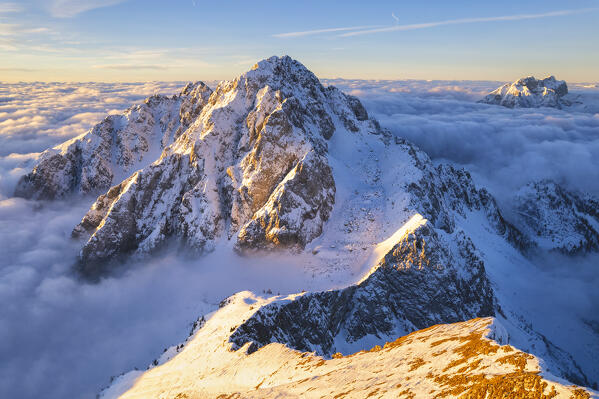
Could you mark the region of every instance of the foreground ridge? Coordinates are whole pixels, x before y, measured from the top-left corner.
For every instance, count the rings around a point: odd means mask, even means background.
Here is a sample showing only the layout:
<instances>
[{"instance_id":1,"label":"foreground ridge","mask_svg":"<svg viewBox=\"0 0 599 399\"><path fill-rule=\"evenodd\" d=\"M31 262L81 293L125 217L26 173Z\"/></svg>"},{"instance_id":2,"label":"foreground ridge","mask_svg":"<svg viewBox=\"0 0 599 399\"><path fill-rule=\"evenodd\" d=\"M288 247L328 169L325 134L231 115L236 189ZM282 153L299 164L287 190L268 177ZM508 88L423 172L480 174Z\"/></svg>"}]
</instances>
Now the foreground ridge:
<instances>
[{"instance_id":1,"label":"foreground ridge","mask_svg":"<svg viewBox=\"0 0 599 399\"><path fill-rule=\"evenodd\" d=\"M499 322L492 318L479 318L453 324L436 325L410 334L371 349L348 355L334 354L332 359L327 360L312 353L295 351L274 342L248 355L242 350L234 351L216 342L224 337L216 336L229 325L228 320L246 316L250 306L246 301L259 306L262 299L240 294L221 310L223 315L213 317L189 340L174 358L141 374L130 374L118 377L113 386L101 394L103 399L113 398L122 393L121 398L161 397L204 398L323 397L363 398L368 396L425 398L432 397L471 397L502 398L506 396L524 398L591 398L590 392L582 388L557 382L550 375L542 374L538 358L510 346L505 331Z\"/></svg>"}]
</instances>

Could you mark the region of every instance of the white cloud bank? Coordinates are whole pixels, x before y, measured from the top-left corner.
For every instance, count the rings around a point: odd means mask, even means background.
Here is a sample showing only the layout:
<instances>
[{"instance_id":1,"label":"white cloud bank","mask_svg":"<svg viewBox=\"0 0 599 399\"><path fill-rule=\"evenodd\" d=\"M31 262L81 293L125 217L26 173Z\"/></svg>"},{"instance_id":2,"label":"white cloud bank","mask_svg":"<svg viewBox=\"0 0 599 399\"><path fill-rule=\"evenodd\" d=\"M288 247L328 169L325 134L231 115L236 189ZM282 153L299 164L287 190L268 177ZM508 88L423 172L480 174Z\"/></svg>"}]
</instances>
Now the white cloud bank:
<instances>
[{"instance_id":1,"label":"white cloud bank","mask_svg":"<svg viewBox=\"0 0 599 399\"><path fill-rule=\"evenodd\" d=\"M144 367L161 354L161 349L184 340L194 319L216 309L220 300L236 292L248 289L258 293L272 288L284 293L294 293L310 287L303 285L309 277L295 260L241 259L225 248L200 259L186 257L179 251L156 255L146 261L131 265L131 272L116 278L108 278L95 285L82 282L71 272L78 249L77 245L69 239L71 229L82 217L90 205L90 199L69 203L41 204L14 198L0 201L0 240L2 247L0 264L0 390L7 398L93 398L110 381L110 377L137 367Z\"/></svg>"}]
</instances>

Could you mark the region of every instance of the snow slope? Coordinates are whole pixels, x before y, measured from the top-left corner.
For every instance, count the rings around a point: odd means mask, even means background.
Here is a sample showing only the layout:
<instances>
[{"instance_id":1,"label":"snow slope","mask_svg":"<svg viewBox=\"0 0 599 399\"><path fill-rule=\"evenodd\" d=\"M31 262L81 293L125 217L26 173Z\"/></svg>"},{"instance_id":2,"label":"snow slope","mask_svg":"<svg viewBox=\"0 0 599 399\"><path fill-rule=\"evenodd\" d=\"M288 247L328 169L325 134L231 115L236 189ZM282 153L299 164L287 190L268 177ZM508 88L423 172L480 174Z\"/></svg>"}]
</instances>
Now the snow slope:
<instances>
[{"instance_id":1,"label":"snow slope","mask_svg":"<svg viewBox=\"0 0 599 399\"><path fill-rule=\"evenodd\" d=\"M557 250L567 253L581 253L599 250L599 201L588 195L582 195L569 191L549 179L536 182L532 182L517 192L513 201L518 225L524 231L542 248L548 250Z\"/></svg>"},{"instance_id":2,"label":"snow slope","mask_svg":"<svg viewBox=\"0 0 599 399\"><path fill-rule=\"evenodd\" d=\"M281 344L273 343L247 355L247 346L234 351L225 334L270 300L242 291L234 297L181 346L176 347L177 355L170 359L166 355L161 364L143 373L134 372L120 376L112 387L102 392L100 398L205 398L228 397L260 398L267 397L337 397L360 398L371 396L384 397L454 397L461 395L498 397L502 394L536 397L549 393L558 398L590 398L590 392L567 384L551 375L543 374L538 359L509 345L506 332L498 321L492 318L475 319L454 324L432 326L371 349L346 356L339 354L328 360L310 353L292 350Z\"/></svg>"}]
</instances>

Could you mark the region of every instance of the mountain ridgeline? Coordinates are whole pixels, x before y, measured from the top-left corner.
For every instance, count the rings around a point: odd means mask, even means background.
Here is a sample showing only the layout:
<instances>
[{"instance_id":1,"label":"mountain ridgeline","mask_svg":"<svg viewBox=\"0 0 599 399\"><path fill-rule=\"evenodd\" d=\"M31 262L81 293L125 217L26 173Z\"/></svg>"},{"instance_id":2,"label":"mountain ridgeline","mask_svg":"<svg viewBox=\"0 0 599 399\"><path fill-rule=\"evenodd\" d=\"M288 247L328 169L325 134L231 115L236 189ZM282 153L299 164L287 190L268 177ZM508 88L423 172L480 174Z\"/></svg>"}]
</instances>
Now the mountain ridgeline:
<instances>
[{"instance_id":1,"label":"mountain ridgeline","mask_svg":"<svg viewBox=\"0 0 599 399\"><path fill-rule=\"evenodd\" d=\"M490 192L475 186L469 173L445 164L435 165L427 155L408 141L393 136L370 117L358 99L321 84L317 77L300 63L286 56L266 59L232 81L222 81L213 91L201 82L187 85L180 94L171 97L155 96L117 116L111 116L81 136L43 153L34 169L20 180L15 195L33 199L56 200L73 195L100 194L71 235L82 242L77 268L86 278L99 279L132 258L143 259L173 241L201 256L224 243L242 257L266 251L311 256L323 269L344 267L365 274L360 281L348 281L345 287L264 302L228 330L225 343L232 351L244 348L248 356L275 341L294 349L329 357L338 352L345 354L364 349L367 343L389 340L434 325L491 316L509 320L517 328L527 329L517 312L500 301L486 267L491 255L476 247L481 240L497 242L497 256L508 262L538 247L544 248L549 236L555 244L551 249L574 253L598 249L596 203L550 185L534 187L520 196L519 208L526 216L513 225L505 219ZM541 335L528 328L528 348L545 356L547 370L581 384L590 381L571 356ZM553 80L523 83L530 92L555 92L555 100L542 100L555 105L568 89ZM562 232L543 220L577 221L573 233L580 244L559 236ZM520 105L499 99L503 89L492 100L511 107ZM548 199L542 202L531 199L536 194ZM335 248L334 257L321 249Z\"/></svg>"}]
</instances>

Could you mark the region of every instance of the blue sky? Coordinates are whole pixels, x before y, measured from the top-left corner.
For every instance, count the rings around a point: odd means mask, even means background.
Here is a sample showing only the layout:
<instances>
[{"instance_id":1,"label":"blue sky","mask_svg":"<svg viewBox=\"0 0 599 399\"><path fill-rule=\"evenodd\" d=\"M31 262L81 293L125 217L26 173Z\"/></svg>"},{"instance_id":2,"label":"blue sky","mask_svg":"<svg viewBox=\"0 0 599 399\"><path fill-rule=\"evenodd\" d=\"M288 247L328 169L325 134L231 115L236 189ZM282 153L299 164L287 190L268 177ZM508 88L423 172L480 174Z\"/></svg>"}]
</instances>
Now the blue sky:
<instances>
[{"instance_id":1,"label":"blue sky","mask_svg":"<svg viewBox=\"0 0 599 399\"><path fill-rule=\"evenodd\" d=\"M39 0L0 1L0 81L121 81L226 79L246 70L258 60L274 55L288 54L302 62L321 77L376 79L472 79L511 80L530 74L540 76L551 74L569 81L599 81L599 1L580 0L564 1L413 1L274 1L132 0Z\"/></svg>"}]
</instances>

